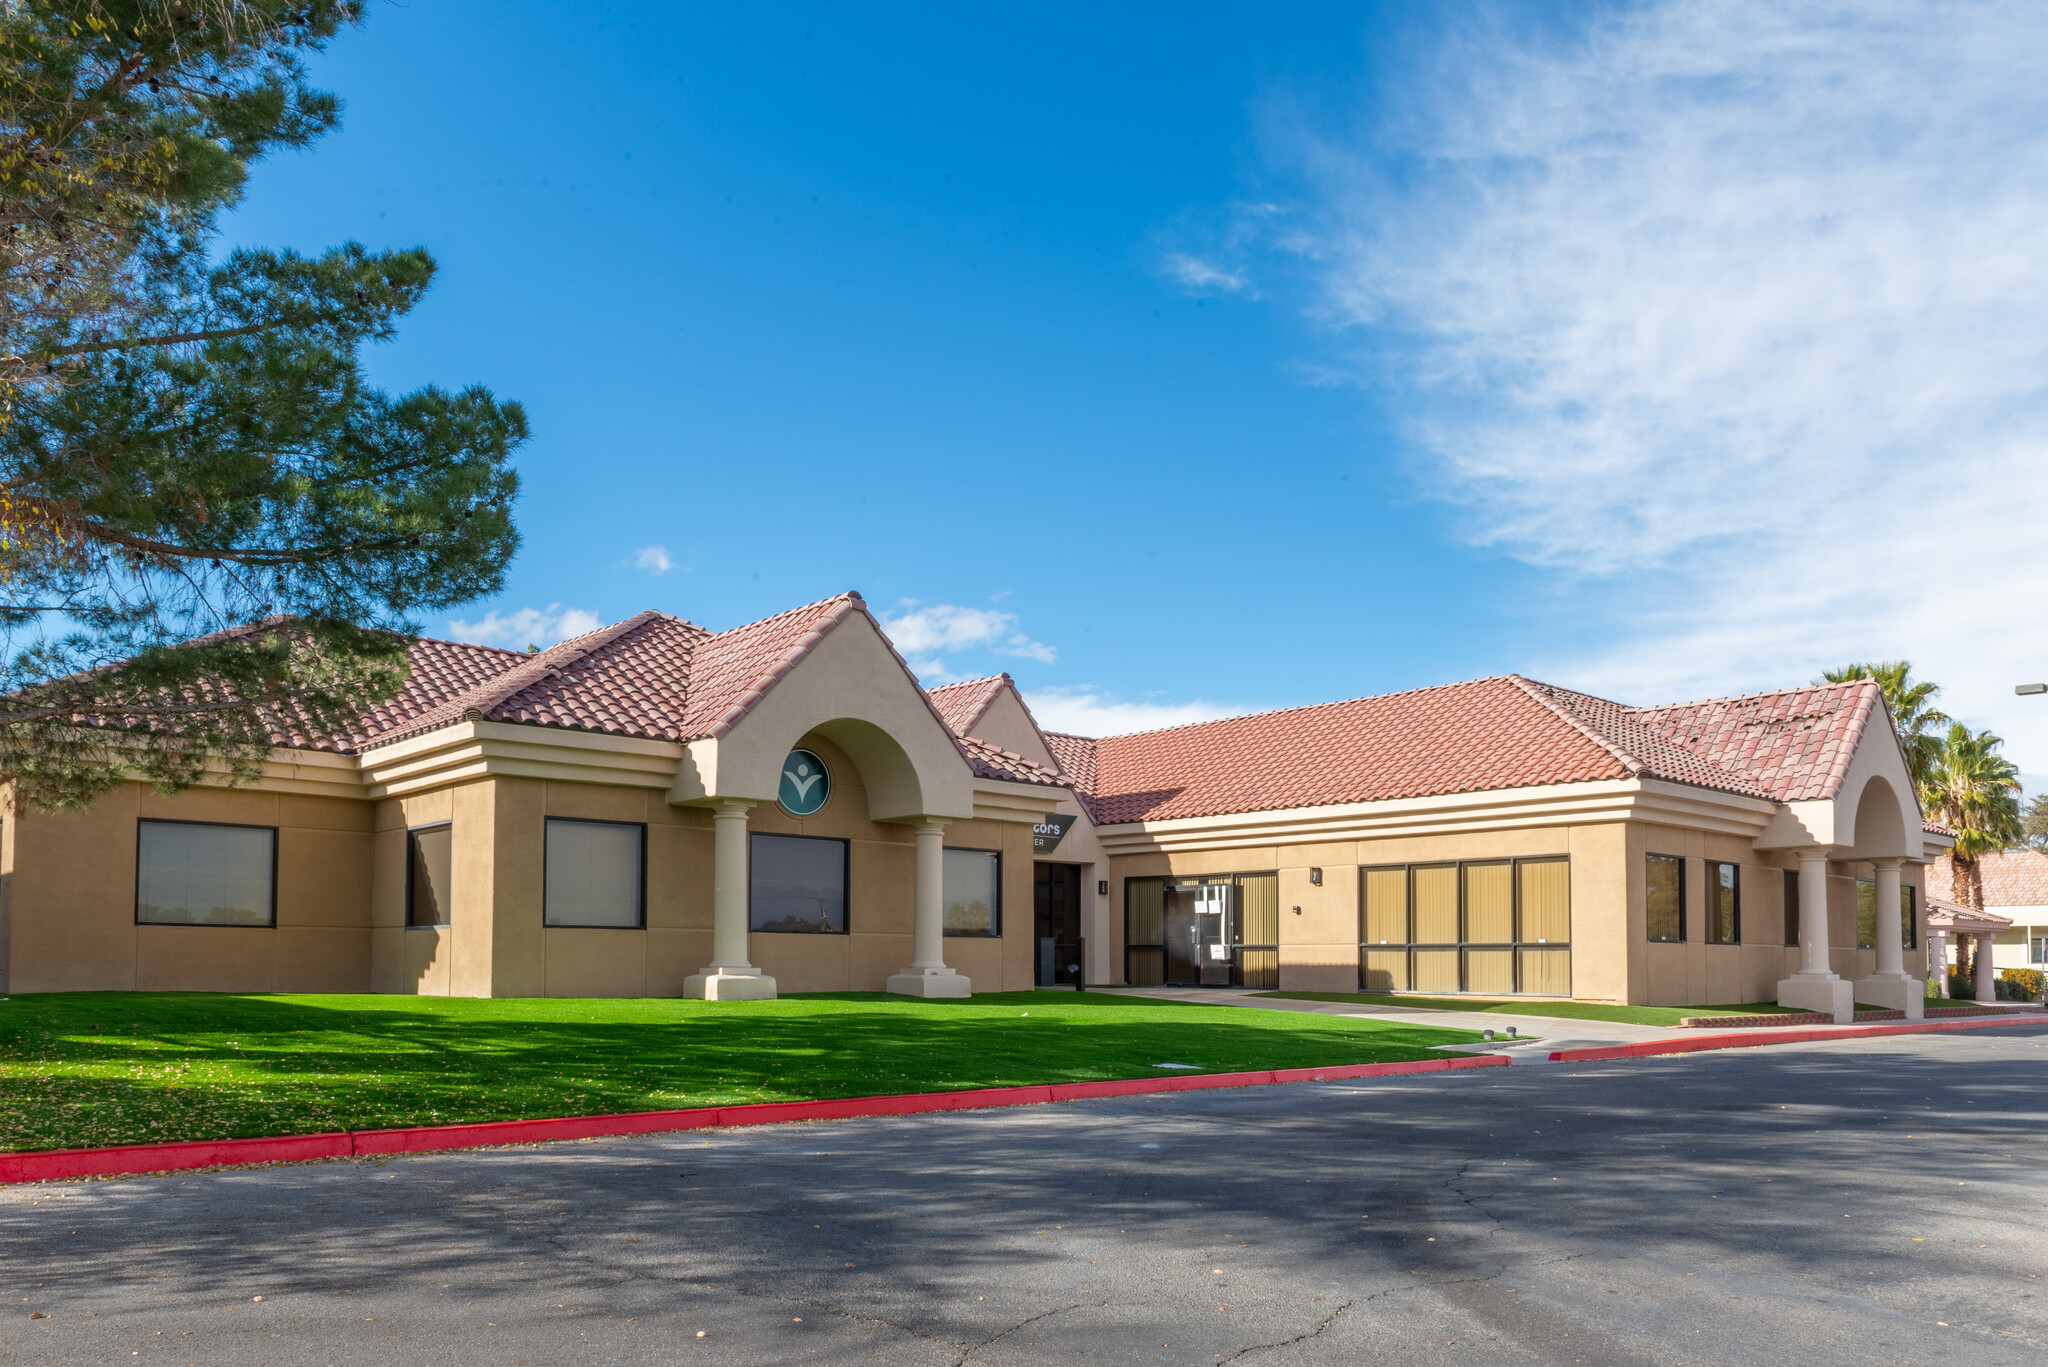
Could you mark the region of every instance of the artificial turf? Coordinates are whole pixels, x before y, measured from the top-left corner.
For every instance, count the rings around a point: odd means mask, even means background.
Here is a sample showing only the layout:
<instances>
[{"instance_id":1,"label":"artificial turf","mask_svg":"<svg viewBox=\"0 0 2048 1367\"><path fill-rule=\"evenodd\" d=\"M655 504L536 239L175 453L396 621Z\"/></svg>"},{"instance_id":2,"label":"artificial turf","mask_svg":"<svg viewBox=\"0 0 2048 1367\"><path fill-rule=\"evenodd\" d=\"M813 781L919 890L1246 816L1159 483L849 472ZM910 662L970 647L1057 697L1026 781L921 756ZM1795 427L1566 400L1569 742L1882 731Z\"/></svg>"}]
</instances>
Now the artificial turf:
<instances>
[{"instance_id":1,"label":"artificial turf","mask_svg":"<svg viewBox=\"0 0 2048 1367\"><path fill-rule=\"evenodd\" d=\"M1277 998L1572 1019L1596 1020L1659 1026L1677 1026L1684 1017L1788 1013L1788 1009L1771 1002L1679 1007L1664 1007L1523 999L1507 1000L1486 998L1392 994L1285 992L1262 992L1254 995Z\"/></svg>"},{"instance_id":2,"label":"artificial turf","mask_svg":"<svg viewBox=\"0 0 2048 1367\"><path fill-rule=\"evenodd\" d=\"M1432 1046L1477 1041L1477 1033L1361 1019L1064 992L988 994L961 1001L928 1001L868 993L797 995L770 1002L716 1003L670 999L481 999L354 995L247 995L139 992L32 994L0 999L0 1150L25 1150L423 1125L1168 1075L1158 1063L1194 1064L1194 1071L1242 1071L1443 1057Z\"/></svg>"}]
</instances>

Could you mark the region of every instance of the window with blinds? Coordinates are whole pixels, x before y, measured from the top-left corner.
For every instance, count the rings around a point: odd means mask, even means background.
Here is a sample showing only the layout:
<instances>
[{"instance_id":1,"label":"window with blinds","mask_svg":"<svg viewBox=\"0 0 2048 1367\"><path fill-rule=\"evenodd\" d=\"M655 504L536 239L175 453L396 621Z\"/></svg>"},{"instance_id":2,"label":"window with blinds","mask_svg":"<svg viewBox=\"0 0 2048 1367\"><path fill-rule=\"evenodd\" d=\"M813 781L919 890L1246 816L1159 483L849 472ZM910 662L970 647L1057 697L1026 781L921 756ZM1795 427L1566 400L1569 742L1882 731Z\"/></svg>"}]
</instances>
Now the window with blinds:
<instances>
[{"instance_id":1,"label":"window with blinds","mask_svg":"<svg viewBox=\"0 0 2048 1367\"><path fill-rule=\"evenodd\" d=\"M1566 857L1370 867L1361 870L1360 969L1362 990L1370 992L1469 993L1488 995L1570 995L1569 866Z\"/></svg>"},{"instance_id":2,"label":"window with blinds","mask_svg":"<svg viewBox=\"0 0 2048 1367\"><path fill-rule=\"evenodd\" d=\"M275 925L276 828L142 819L138 824L136 903L137 924L210 926L269 927Z\"/></svg>"},{"instance_id":3,"label":"window with blinds","mask_svg":"<svg viewBox=\"0 0 2048 1367\"><path fill-rule=\"evenodd\" d=\"M641 824L549 817L545 824L544 924L551 927L640 928L644 923L645 827Z\"/></svg>"}]
</instances>

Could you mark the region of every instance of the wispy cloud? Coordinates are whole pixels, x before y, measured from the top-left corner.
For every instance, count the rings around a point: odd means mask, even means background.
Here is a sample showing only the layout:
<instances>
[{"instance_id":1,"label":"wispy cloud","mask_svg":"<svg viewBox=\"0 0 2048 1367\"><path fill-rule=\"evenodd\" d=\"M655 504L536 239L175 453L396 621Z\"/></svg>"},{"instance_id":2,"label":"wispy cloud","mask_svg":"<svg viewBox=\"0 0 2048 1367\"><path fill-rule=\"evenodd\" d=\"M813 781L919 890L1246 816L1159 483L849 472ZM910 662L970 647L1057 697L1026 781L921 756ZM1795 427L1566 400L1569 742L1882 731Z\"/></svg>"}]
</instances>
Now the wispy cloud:
<instances>
[{"instance_id":1,"label":"wispy cloud","mask_svg":"<svg viewBox=\"0 0 2048 1367\"><path fill-rule=\"evenodd\" d=\"M1044 729L1092 737L1126 734L1244 714L1252 709L1197 701L1178 704L1126 699L1086 687L1033 690L1024 696L1036 719Z\"/></svg>"},{"instance_id":2,"label":"wispy cloud","mask_svg":"<svg viewBox=\"0 0 2048 1367\"><path fill-rule=\"evenodd\" d=\"M946 604L921 604L907 599L895 614L878 618L887 634L926 683L938 683L969 676L955 674L944 657L962 652L984 652L1050 664L1057 658L1054 648L1017 631L1017 614Z\"/></svg>"},{"instance_id":3,"label":"wispy cloud","mask_svg":"<svg viewBox=\"0 0 2048 1367\"><path fill-rule=\"evenodd\" d=\"M1244 291L1249 285L1248 273L1242 268L1228 268L1215 262L1185 252L1175 252L1167 255L1163 263L1166 273L1184 288L1197 292L1216 291L1235 293Z\"/></svg>"},{"instance_id":4,"label":"wispy cloud","mask_svg":"<svg viewBox=\"0 0 2048 1367\"><path fill-rule=\"evenodd\" d=\"M558 602L544 609L524 608L502 615L494 609L475 623L451 618L447 629L452 640L521 649L530 644L546 647L566 639L596 630L603 624L595 613L579 608L564 609Z\"/></svg>"},{"instance_id":5,"label":"wispy cloud","mask_svg":"<svg viewBox=\"0 0 2048 1367\"><path fill-rule=\"evenodd\" d=\"M633 562L634 567L654 576L663 575L675 567L670 554L665 547L658 545L649 545L639 549L635 554Z\"/></svg>"},{"instance_id":6,"label":"wispy cloud","mask_svg":"<svg viewBox=\"0 0 2048 1367\"><path fill-rule=\"evenodd\" d=\"M1799 681L1840 659L1907 656L1946 687L1948 710L1999 726L2048 766L2048 709L2011 698L2011 683L2048 673L2033 606L2048 600L2048 287L2039 254L2048 226L2048 7L2029 1L1654 0L1618 8L1567 37L1502 20L1471 22L1407 65L1388 116L1349 130L1274 133L1305 189L1281 246L1319 281L1314 309L1358 340L1357 376L1395 397L1432 486L1464 506L1470 539L1563 572L1620 627L1605 648L1564 654L1552 667L1562 679L1647 701Z\"/></svg>"}]
</instances>

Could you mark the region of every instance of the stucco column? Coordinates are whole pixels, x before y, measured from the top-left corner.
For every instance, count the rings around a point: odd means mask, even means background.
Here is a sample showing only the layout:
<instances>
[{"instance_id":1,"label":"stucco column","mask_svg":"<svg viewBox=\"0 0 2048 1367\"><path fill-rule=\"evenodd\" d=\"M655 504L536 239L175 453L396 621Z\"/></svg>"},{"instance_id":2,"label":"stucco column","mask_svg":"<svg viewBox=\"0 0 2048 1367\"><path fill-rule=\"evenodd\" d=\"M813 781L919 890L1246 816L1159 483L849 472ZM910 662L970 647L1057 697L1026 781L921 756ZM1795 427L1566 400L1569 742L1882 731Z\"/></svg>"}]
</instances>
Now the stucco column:
<instances>
[{"instance_id":1,"label":"stucco column","mask_svg":"<svg viewBox=\"0 0 2048 1367\"><path fill-rule=\"evenodd\" d=\"M1995 931L1976 934L1975 959L1975 1000L1981 1004L1995 1003L1996 997L1993 952Z\"/></svg>"},{"instance_id":2,"label":"stucco column","mask_svg":"<svg viewBox=\"0 0 2048 1367\"><path fill-rule=\"evenodd\" d=\"M1904 1012L1910 1020L1924 1016L1925 986L1906 972L1903 963L1903 931L1900 886L1900 859L1873 859L1875 874L1875 972L1855 983L1855 1000Z\"/></svg>"},{"instance_id":3,"label":"stucco column","mask_svg":"<svg viewBox=\"0 0 2048 1367\"><path fill-rule=\"evenodd\" d=\"M1936 984L1937 995L1944 998L1949 996L1948 978L1949 974L1947 931L1930 930L1927 939L1928 970L1932 981Z\"/></svg>"},{"instance_id":4,"label":"stucco column","mask_svg":"<svg viewBox=\"0 0 2048 1367\"><path fill-rule=\"evenodd\" d=\"M777 996L776 981L751 964L749 940L749 862L747 813L752 801L720 798L712 807L714 828L713 923L713 960L702 972L685 979L685 997L718 1001L771 999Z\"/></svg>"},{"instance_id":5,"label":"stucco column","mask_svg":"<svg viewBox=\"0 0 2048 1367\"><path fill-rule=\"evenodd\" d=\"M1828 904L1828 849L1824 848L1797 851L1800 912L1801 969L1792 977L1778 982L1779 1005L1831 1015L1836 1024L1849 1024L1853 1018L1854 995L1851 983L1832 972L1829 957Z\"/></svg>"},{"instance_id":6,"label":"stucco column","mask_svg":"<svg viewBox=\"0 0 2048 1367\"><path fill-rule=\"evenodd\" d=\"M887 991L929 998L964 998L971 994L969 980L945 965L943 953L944 877L943 822L923 817L913 823L915 846L915 880L913 896L913 963L887 980Z\"/></svg>"}]
</instances>

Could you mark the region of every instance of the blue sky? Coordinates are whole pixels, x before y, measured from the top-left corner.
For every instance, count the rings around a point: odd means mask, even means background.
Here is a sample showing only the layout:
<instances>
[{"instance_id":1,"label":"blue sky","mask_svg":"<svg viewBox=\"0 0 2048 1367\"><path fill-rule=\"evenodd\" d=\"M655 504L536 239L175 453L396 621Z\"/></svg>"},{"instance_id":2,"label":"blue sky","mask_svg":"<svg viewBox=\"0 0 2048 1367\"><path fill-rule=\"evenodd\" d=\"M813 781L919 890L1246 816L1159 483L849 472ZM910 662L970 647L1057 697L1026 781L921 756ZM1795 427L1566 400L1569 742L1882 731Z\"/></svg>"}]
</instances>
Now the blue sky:
<instances>
[{"instance_id":1,"label":"blue sky","mask_svg":"<svg viewBox=\"0 0 2048 1367\"><path fill-rule=\"evenodd\" d=\"M2048 712L2013 707L2010 684L2048 671L2033 606L2048 591L2039 374L2045 99L2034 86L2048 31L2028 5L1726 4L962 7L380 4L315 67L347 104L339 134L259 168L231 236L312 250L346 239L432 250L441 280L372 368L389 387L480 382L527 405L535 436L521 454L523 548L502 594L425 626L520 646L653 606L720 629L849 588L861 589L931 681L1008 669L1057 724L1102 732L1517 670L1641 703L1798 683L1841 658L1909 653L1963 715L2048 746ZM2000 565L1958 596L1940 548L1947 528L1989 515Z\"/></svg>"}]
</instances>

